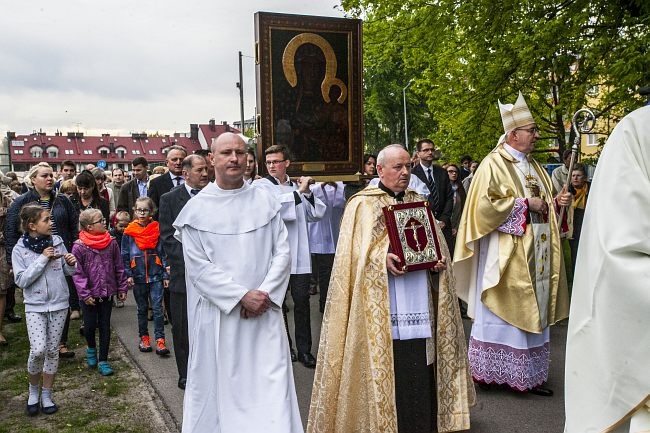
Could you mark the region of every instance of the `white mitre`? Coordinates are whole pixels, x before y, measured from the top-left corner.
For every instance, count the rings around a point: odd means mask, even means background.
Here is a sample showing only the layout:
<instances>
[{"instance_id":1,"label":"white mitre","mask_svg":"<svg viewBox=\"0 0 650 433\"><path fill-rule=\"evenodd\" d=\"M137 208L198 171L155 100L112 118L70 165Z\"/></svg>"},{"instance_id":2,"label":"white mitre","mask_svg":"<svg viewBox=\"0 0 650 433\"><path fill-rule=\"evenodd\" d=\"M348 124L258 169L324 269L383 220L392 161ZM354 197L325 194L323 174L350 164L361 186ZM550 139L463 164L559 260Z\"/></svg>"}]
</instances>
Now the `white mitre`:
<instances>
[{"instance_id":1,"label":"white mitre","mask_svg":"<svg viewBox=\"0 0 650 433\"><path fill-rule=\"evenodd\" d=\"M515 104L502 104L499 100L498 103L505 134L515 129L535 123L531 113L521 92L519 92L519 95Z\"/></svg>"}]
</instances>

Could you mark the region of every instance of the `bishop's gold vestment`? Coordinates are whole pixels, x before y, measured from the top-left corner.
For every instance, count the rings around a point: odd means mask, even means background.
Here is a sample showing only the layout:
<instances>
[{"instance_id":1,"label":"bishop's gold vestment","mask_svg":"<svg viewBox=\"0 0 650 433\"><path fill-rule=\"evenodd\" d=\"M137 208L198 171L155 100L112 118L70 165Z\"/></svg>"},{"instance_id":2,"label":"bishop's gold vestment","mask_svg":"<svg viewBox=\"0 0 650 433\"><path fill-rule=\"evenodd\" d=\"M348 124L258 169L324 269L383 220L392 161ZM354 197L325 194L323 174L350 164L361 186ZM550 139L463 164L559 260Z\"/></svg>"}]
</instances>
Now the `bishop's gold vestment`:
<instances>
[{"instance_id":1,"label":"bishop's gold vestment","mask_svg":"<svg viewBox=\"0 0 650 433\"><path fill-rule=\"evenodd\" d=\"M392 342L388 281L386 263L389 241L381 208L396 202L381 189L369 187L350 198L344 213L323 322L307 430L311 433L397 432ZM455 293L453 271L440 272L437 299L430 299L429 306L434 341L427 339L427 357L434 360L437 389L430 391L437 393L437 423L439 432L464 430L470 428L469 407L475 402L475 391L469 375L465 338ZM423 200L421 196L408 189L404 198L405 202ZM450 257L441 231L436 227L444 255Z\"/></svg>"},{"instance_id":2,"label":"bishop's gold vestment","mask_svg":"<svg viewBox=\"0 0 650 433\"><path fill-rule=\"evenodd\" d=\"M457 280L456 285L459 297L469 303L469 316L474 317L476 291L481 290L481 302L493 313L506 322L526 332L541 333L546 324L550 325L567 317L569 302L560 241L552 194L548 193L544 197L551 211L548 216L549 234L549 264L548 301L546 317L540 317L540 308L537 302L535 275L535 249L532 225L528 224L523 237L496 231L507 220L515 205L515 199L527 196L515 167L516 159L500 144L484 159L475 174L467 197L457 237L454 259L454 269ZM479 241L494 232L498 232L498 275L491 286L478 288L476 283ZM529 163L543 184L542 189L548 192L552 191L550 179L539 163L530 157Z\"/></svg>"}]
</instances>

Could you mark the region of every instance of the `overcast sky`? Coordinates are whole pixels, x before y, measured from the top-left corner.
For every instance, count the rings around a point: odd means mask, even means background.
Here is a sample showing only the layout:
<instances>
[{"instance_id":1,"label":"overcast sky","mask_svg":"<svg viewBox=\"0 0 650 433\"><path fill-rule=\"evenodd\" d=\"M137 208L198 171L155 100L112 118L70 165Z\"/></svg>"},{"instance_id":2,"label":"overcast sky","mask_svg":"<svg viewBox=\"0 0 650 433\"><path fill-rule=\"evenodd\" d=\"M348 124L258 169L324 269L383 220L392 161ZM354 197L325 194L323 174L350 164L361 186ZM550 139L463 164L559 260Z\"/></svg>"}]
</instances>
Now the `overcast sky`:
<instances>
[{"instance_id":1,"label":"overcast sky","mask_svg":"<svg viewBox=\"0 0 650 433\"><path fill-rule=\"evenodd\" d=\"M235 1L213 0L115 0L108 2L90 2L86 0L31 0L2 2L0 34L0 125L2 135L9 130L23 135L41 129L49 134L79 130L91 136L105 132L125 135L131 132L189 132L189 123L207 123L210 118L231 123L240 118L238 82L238 50L245 55L243 66L244 75L245 117L253 117L255 104L255 82L253 53L255 12L262 11L328 16L343 16L338 0L239 0Z\"/></svg>"}]
</instances>

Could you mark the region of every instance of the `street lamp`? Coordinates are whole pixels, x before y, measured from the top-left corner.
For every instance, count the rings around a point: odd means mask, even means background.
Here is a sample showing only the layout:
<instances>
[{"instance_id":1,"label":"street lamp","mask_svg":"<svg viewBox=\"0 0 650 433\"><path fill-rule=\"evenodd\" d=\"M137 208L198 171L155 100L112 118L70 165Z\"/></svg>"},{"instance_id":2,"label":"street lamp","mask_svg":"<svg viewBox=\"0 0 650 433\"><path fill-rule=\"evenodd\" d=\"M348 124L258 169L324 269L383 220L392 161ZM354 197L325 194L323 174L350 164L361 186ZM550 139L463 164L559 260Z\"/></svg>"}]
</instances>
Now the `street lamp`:
<instances>
[{"instance_id":1,"label":"street lamp","mask_svg":"<svg viewBox=\"0 0 650 433\"><path fill-rule=\"evenodd\" d=\"M406 149L410 151L409 149L408 132L407 107L406 104L406 90L411 86L415 79L411 79L406 86L402 89L403 97L404 122L405 136L405 145Z\"/></svg>"}]
</instances>

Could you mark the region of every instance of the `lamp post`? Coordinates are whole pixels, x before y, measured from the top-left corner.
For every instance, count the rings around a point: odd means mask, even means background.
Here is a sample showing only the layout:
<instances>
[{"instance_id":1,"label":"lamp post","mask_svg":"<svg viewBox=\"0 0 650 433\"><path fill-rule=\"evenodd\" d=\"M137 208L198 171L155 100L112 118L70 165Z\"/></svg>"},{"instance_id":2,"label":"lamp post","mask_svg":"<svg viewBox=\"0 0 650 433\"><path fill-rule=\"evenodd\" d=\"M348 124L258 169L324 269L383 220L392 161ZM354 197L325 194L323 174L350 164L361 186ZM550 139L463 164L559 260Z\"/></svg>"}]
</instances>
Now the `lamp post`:
<instances>
[{"instance_id":1,"label":"lamp post","mask_svg":"<svg viewBox=\"0 0 650 433\"><path fill-rule=\"evenodd\" d=\"M412 78L402 90L403 96L404 123L405 135L405 146L409 152L410 154L408 135L408 123L407 114L406 95L406 91L412 84L414 80Z\"/></svg>"}]
</instances>

